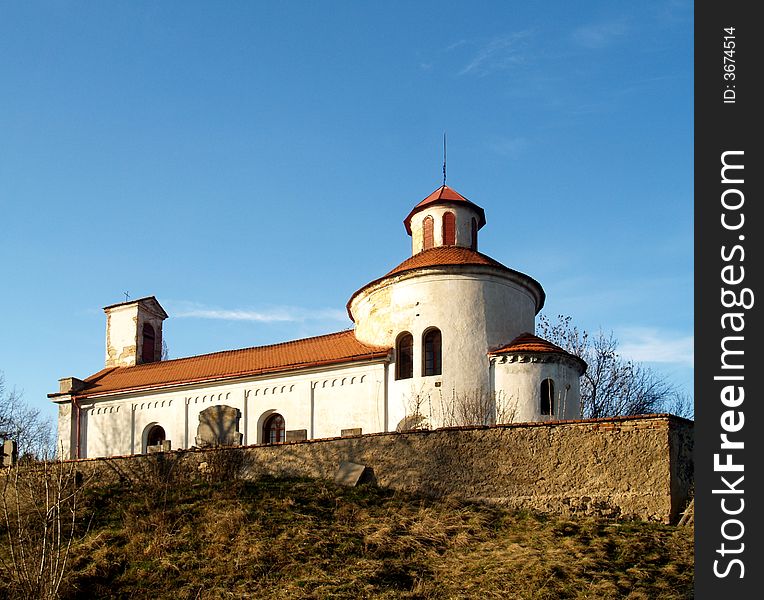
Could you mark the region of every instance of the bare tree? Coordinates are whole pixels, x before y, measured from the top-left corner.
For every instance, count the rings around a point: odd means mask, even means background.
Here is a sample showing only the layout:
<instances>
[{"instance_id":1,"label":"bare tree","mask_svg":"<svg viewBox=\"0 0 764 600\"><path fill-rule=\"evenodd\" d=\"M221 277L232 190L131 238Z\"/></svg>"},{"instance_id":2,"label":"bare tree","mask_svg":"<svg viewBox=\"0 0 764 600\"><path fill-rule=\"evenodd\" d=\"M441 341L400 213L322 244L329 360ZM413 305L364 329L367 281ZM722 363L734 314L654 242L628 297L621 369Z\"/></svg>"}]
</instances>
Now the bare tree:
<instances>
[{"instance_id":1,"label":"bare tree","mask_svg":"<svg viewBox=\"0 0 764 600\"><path fill-rule=\"evenodd\" d=\"M38 409L31 407L24 401L22 393L15 389L7 390L3 375L0 371L0 440L11 439L16 441L20 458L45 458L53 455L54 441L52 421L42 417Z\"/></svg>"},{"instance_id":2,"label":"bare tree","mask_svg":"<svg viewBox=\"0 0 764 600\"><path fill-rule=\"evenodd\" d=\"M537 330L539 335L586 361L588 367L581 380L581 415L588 418L668 412L684 405L682 416L687 416L688 399L681 400L681 393L661 375L641 364L622 358L618 352L618 342L612 332L599 331L593 336L573 324L571 317L559 315L554 323L544 315L539 315Z\"/></svg>"}]
</instances>

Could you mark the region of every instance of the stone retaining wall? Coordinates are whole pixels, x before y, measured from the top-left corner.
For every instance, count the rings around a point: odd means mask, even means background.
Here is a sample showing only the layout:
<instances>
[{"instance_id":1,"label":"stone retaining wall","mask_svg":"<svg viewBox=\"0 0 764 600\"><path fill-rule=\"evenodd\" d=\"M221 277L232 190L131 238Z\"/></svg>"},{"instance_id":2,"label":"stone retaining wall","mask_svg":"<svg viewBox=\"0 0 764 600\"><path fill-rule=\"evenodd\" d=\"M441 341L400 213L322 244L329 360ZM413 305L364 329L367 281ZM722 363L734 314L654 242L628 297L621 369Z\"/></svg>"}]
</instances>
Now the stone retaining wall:
<instances>
[{"instance_id":1,"label":"stone retaining wall","mask_svg":"<svg viewBox=\"0 0 764 600\"><path fill-rule=\"evenodd\" d=\"M375 434L280 444L211 450L186 450L151 455L78 461L78 468L104 482L137 477L159 461L176 475L254 478L264 475L334 478L341 460L371 466L379 486L434 496L451 496L568 515L579 514L675 522L689 500L693 484L693 422L667 414L608 419L517 424L489 427L466 427L413 432Z\"/></svg>"}]
</instances>

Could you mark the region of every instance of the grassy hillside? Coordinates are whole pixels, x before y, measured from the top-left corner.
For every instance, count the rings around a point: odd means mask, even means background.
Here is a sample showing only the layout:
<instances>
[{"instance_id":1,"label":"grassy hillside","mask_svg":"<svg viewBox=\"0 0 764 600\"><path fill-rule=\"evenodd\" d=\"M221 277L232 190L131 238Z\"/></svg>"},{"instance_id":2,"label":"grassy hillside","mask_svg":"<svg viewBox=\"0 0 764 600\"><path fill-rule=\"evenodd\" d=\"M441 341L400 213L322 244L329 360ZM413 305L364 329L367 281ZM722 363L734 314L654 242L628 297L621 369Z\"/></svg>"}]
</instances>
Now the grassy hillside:
<instances>
[{"instance_id":1,"label":"grassy hillside","mask_svg":"<svg viewBox=\"0 0 764 600\"><path fill-rule=\"evenodd\" d=\"M254 598L516 598L523 599L604 598L656 599L691 598L693 581L693 542L691 529L635 522L625 523L565 519L453 501L432 501L368 487L340 488L323 481L270 479L257 482L189 483L126 485L86 490L80 535L73 547L69 573L61 590L63 598L164 598L171 599ZM9 572L0 570L0 598L12 594ZM7 540L0 543L0 552L7 554Z\"/></svg>"}]
</instances>

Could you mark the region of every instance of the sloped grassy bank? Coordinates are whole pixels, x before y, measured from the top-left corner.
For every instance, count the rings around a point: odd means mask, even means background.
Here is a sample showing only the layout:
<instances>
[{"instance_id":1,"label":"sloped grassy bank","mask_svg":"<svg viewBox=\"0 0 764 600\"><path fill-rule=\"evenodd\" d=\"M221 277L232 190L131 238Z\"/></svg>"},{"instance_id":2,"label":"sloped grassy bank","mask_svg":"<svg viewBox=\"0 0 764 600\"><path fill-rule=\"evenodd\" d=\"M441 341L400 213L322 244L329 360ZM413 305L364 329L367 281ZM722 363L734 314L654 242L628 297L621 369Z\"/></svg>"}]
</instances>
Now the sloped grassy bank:
<instances>
[{"instance_id":1,"label":"sloped grassy bank","mask_svg":"<svg viewBox=\"0 0 764 600\"><path fill-rule=\"evenodd\" d=\"M504 598L535 599L584 598L692 598L693 577L693 530L651 523L574 520L447 500L429 500L369 487L343 488L324 481L301 479L263 479L255 482L233 481L217 483L189 482L126 484L88 489L79 511L80 529L60 593L63 598L166 598L170 599L255 598ZM0 572L0 597L15 595L8 570ZM3 529L0 550L5 552L8 543Z\"/></svg>"}]
</instances>

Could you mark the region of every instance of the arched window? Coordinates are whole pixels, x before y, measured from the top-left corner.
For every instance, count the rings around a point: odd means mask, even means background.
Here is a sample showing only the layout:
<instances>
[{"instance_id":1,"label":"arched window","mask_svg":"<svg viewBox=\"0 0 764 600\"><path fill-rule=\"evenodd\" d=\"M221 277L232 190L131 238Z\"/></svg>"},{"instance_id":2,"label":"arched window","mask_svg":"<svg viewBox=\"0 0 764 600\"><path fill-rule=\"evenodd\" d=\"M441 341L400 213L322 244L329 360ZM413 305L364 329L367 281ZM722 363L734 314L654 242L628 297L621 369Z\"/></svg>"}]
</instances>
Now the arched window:
<instances>
[{"instance_id":1,"label":"arched window","mask_svg":"<svg viewBox=\"0 0 764 600\"><path fill-rule=\"evenodd\" d=\"M285 422L283 417L280 414L276 413L267 418L263 425L263 442L267 444L273 444L283 442L285 441Z\"/></svg>"},{"instance_id":2,"label":"arched window","mask_svg":"<svg viewBox=\"0 0 764 600\"><path fill-rule=\"evenodd\" d=\"M143 363L155 362L155 333L153 328L150 324L146 323L143 326L142 360Z\"/></svg>"},{"instance_id":3,"label":"arched window","mask_svg":"<svg viewBox=\"0 0 764 600\"><path fill-rule=\"evenodd\" d=\"M414 358L413 351L413 336L406 332L399 336L396 347L396 379L405 379L413 377L413 362Z\"/></svg>"},{"instance_id":4,"label":"arched window","mask_svg":"<svg viewBox=\"0 0 764 600\"><path fill-rule=\"evenodd\" d=\"M443 216L443 245L455 245L456 230L455 223L455 215L451 212L446 212Z\"/></svg>"},{"instance_id":5,"label":"arched window","mask_svg":"<svg viewBox=\"0 0 764 600\"><path fill-rule=\"evenodd\" d=\"M160 425L154 425L147 433L147 439L146 443L147 447L156 446L160 444L166 440L166 436L165 431Z\"/></svg>"},{"instance_id":6,"label":"arched window","mask_svg":"<svg viewBox=\"0 0 764 600\"><path fill-rule=\"evenodd\" d=\"M477 250L477 239L478 233L477 220L473 217L471 220L471 250Z\"/></svg>"},{"instance_id":7,"label":"arched window","mask_svg":"<svg viewBox=\"0 0 764 600\"><path fill-rule=\"evenodd\" d=\"M426 216L423 221L423 250L431 249L434 245L434 221L432 216Z\"/></svg>"},{"instance_id":8,"label":"arched window","mask_svg":"<svg viewBox=\"0 0 764 600\"><path fill-rule=\"evenodd\" d=\"M423 372L424 376L440 375L442 372L442 340L440 330L436 328L431 328L424 333L423 340L423 348L424 352L423 357L424 361L423 368Z\"/></svg>"},{"instance_id":9,"label":"arched window","mask_svg":"<svg viewBox=\"0 0 764 600\"><path fill-rule=\"evenodd\" d=\"M540 387L540 415L555 415L554 396L554 381L548 378L543 380Z\"/></svg>"}]
</instances>

